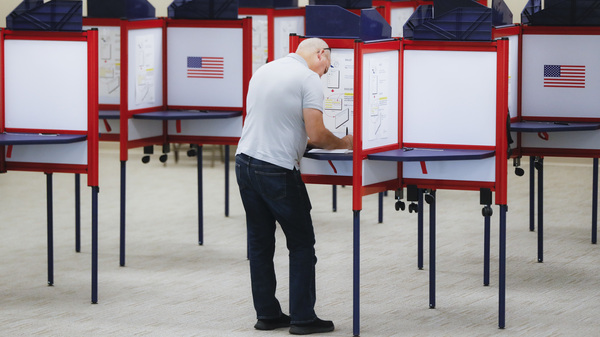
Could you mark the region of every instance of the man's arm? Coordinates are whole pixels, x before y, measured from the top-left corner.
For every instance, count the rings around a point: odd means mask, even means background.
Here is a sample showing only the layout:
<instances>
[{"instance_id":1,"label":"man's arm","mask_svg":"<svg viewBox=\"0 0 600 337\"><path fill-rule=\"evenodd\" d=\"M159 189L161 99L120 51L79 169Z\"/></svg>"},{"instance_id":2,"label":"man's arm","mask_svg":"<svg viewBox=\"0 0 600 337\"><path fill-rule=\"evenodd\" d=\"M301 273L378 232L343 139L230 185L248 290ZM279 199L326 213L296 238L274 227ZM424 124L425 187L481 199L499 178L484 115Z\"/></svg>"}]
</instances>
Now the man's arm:
<instances>
[{"instance_id":1,"label":"man's arm","mask_svg":"<svg viewBox=\"0 0 600 337\"><path fill-rule=\"evenodd\" d=\"M324 126L322 112L316 109L306 108L303 111L304 120L307 134L309 138L309 146L326 149L352 149L353 145L353 139L352 135L347 135L342 138L336 136Z\"/></svg>"}]
</instances>

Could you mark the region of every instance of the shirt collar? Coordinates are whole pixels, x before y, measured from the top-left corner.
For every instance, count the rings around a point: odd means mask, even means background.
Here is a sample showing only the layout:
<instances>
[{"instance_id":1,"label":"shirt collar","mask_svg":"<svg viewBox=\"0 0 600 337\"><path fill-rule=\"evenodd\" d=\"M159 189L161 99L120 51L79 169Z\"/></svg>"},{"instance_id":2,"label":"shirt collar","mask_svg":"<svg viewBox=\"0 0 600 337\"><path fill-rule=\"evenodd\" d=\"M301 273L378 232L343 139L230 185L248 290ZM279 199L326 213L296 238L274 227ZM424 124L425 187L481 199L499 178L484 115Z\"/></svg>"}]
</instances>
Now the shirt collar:
<instances>
[{"instance_id":1,"label":"shirt collar","mask_svg":"<svg viewBox=\"0 0 600 337\"><path fill-rule=\"evenodd\" d=\"M305 59L299 55L295 53L291 53L286 56L289 57L290 57L300 62L307 67L308 67L308 65Z\"/></svg>"}]
</instances>

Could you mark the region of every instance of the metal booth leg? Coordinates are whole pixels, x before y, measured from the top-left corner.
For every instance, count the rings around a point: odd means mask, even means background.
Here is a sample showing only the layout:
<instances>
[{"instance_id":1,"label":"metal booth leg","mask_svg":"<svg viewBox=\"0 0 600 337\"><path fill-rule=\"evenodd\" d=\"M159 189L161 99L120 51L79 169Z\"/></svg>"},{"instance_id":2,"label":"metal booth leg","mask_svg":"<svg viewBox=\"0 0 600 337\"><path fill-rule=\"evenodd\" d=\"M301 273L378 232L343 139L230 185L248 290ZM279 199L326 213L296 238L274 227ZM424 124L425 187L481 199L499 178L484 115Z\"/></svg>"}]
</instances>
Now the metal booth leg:
<instances>
[{"instance_id":1,"label":"metal booth leg","mask_svg":"<svg viewBox=\"0 0 600 337\"><path fill-rule=\"evenodd\" d=\"M198 144L197 147L197 167L198 199L198 241L199 245L203 245L203 178L202 174L203 162L203 149L202 145Z\"/></svg>"},{"instance_id":2,"label":"metal booth leg","mask_svg":"<svg viewBox=\"0 0 600 337\"><path fill-rule=\"evenodd\" d=\"M48 281L48 285L52 286L54 282L53 271L54 270L53 265L53 190L52 173L45 173L46 175L47 206L47 243Z\"/></svg>"},{"instance_id":3,"label":"metal booth leg","mask_svg":"<svg viewBox=\"0 0 600 337\"><path fill-rule=\"evenodd\" d=\"M92 287L91 302L95 305L98 301L98 200L99 186L93 186L92 189L92 248L91 252L92 260Z\"/></svg>"},{"instance_id":4,"label":"metal booth leg","mask_svg":"<svg viewBox=\"0 0 600 337\"><path fill-rule=\"evenodd\" d=\"M360 210L354 210L353 213L353 336L359 336L360 332Z\"/></svg>"},{"instance_id":5,"label":"metal booth leg","mask_svg":"<svg viewBox=\"0 0 600 337\"><path fill-rule=\"evenodd\" d=\"M125 257L126 227L126 161L121 161L120 170L120 266L125 266Z\"/></svg>"},{"instance_id":6,"label":"metal booth leg","mask_svg":"<svg viewBox=\"0 0 600 337\"><path fill-rule=\"evenodd\" d=\"M80 199L81 201L80 194L80 174L76 172L75 177L75 248L76 252L81 252L81 204Z\"/></svg>"},{"instance_id":7,"label":"metal booth leg","mask_svg":"<svg viewBox=\"0 0 600 337\"><path fill-rule=\"evenodd\" d=\"M432 190L429 194L425 195L425 201L429 204L430 212L430 217L429 221L430 225L430 234L429 232L430 240L430 260L430 269L429 280L430 286L429 306L432 310L436 305L436 202L435 197L436 191Z\"/></svg>"},{"instance_id":8,"label":"metal booth leg","mask_svg":"<svg viewBox=\"0 0 600 337\"><path fill-rule=\"evenodd\" d=\"M499 320L498 325L500 329L504 329L505 325L505 302L506 258L506 214L508 210L507 205L500 205L500 214L499 237Z\"/></svg>"}]
</instances>

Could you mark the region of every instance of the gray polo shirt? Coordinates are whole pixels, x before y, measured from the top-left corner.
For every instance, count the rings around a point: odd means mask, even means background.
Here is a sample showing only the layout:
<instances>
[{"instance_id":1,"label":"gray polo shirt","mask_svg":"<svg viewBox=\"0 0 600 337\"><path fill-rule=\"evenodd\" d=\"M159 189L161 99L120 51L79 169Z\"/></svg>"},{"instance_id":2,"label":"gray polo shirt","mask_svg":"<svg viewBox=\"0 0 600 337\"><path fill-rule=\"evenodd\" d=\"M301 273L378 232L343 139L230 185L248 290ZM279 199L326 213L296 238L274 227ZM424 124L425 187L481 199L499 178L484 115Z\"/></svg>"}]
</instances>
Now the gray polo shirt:
<instances>
[{"instance_id":1,"label":"gray polo shirt","mask_svg":"<svg viewBox=\"0 0 600 337\"><path fill-rule=\"evenodd\" d=\"M247 113L241 137L235 154L243 153L254 158L268 162L287 169L299 168L299 163L307 146L307 135L303 115L303 108L312 108L323 111L324 95L320 78L317 73L309 69L305 60L294 52L286 56L264 65L257 70L251 79L246 100Z\"/></svg>"}]
</instances>

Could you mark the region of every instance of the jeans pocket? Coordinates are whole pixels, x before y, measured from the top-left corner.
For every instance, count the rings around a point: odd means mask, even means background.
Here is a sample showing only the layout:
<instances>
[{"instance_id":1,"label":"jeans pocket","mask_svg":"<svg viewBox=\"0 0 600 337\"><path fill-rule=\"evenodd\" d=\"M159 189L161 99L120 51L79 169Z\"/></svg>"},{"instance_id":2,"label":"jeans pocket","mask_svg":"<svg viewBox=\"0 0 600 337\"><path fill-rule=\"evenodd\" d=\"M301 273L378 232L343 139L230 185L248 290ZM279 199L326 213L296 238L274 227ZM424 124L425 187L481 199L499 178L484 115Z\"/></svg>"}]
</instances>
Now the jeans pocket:
<instances>
[{"instance_id":1,"label":"jeans pocket","mask_svg":"<svg viewBox=\"0 0 600 337\"><path fill-rule=\"evenodd\" d=\"M241 174L241 166L239 163L235 163L235 169L236 179L240 190L242 190L246 188L246 182L242 179Z\"/></svg>"},{"instance_id":2,"label":"jeans pocket","mask_svg":"<svg viewBox=\"0 0 600 337\"><path fill-rule=\"evenodd\" d=\"M270 172L256 171L257 182L259 183L259 187L262 195L272 200L278 200L286 197L287 176L286 172Z\"/></svg>"}]
</instances>

